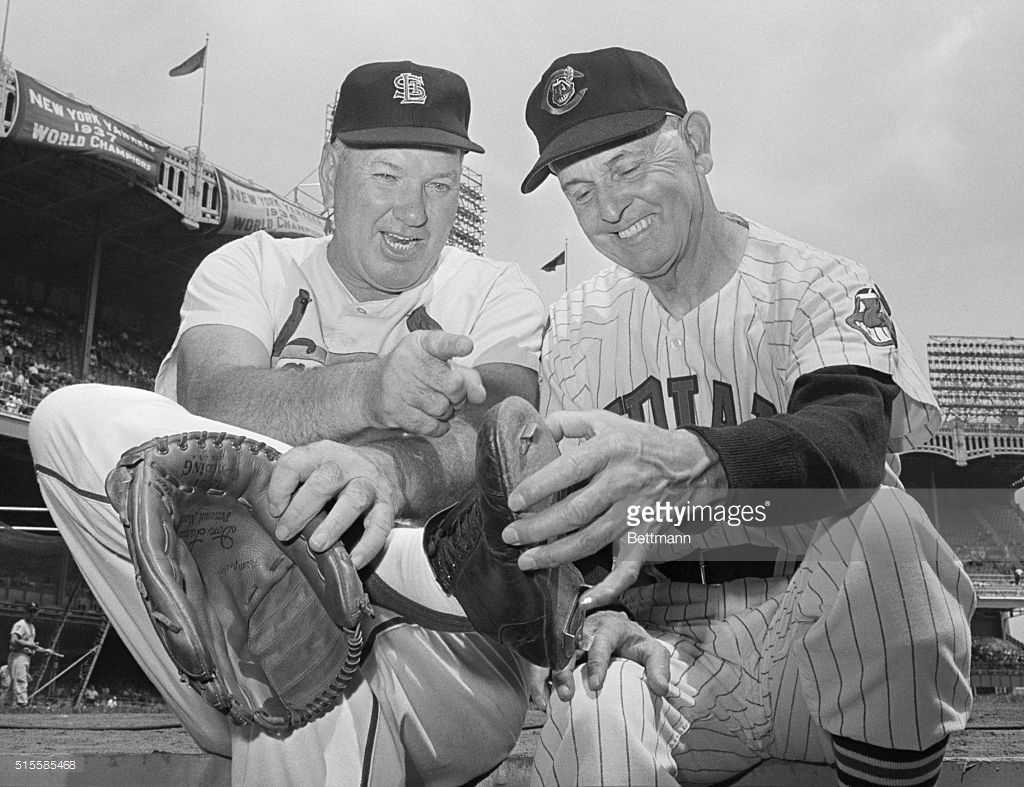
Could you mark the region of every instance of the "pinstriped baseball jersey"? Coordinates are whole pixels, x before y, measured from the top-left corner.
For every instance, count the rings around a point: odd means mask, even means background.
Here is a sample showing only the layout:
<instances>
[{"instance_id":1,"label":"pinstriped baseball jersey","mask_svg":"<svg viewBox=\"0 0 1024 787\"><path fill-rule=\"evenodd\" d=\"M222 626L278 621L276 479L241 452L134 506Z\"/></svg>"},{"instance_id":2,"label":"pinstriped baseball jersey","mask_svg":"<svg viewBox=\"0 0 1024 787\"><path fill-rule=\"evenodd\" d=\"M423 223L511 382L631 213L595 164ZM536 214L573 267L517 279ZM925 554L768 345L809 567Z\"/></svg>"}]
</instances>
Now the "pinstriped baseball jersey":
<instances>
[{"instance_id":1,"label":"pinstriped baseball jersey","mask_svg":"<svg viewBox=\"0 0 1024 787\"><path fill-rule=\"evenodd\" d=\"M566 294L552 306L542 349L541 404L544 411L606 409L670 429L688 425L726 426L785 411L795 383L801 375L832 365L858 365L890 374L903 391L893 406L889 450L896 453L926 442L940 425L940 414L928 384L898 332L880 289L860 264L817 249L752 222L728 216L749 228L747 247L736 272L726 285L678 321L662 308L646 284L621 267L613 266ZM744 543L776 546L800 555L814 529L810 524L788 528L715 527L685 545L673 544L649 553L651 561L678 558L697 549Z\"/></svg>"}]
</instances>

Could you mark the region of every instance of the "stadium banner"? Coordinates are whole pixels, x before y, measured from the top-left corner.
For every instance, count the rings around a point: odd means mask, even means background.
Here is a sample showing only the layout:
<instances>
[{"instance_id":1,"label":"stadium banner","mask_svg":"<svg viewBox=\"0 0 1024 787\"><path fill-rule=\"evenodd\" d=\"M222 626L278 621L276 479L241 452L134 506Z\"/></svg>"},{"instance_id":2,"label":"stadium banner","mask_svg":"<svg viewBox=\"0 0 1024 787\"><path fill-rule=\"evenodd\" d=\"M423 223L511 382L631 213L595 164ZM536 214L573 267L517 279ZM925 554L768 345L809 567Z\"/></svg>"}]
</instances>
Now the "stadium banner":
<instances>
[{"instance_id":1,"label":"stadium banner","mask_svg":"<svg viewBox=\"0 0 1024 787\"><path fill-rule=\"evenodd\" d=\"M259 230L264 230L275 236L296 237L317 237L325 235L325 219L290 202L268 190L248 182L243 182L218 169L222 199L222 219L219 234L246 235Z\"/></svg>"},{"instance_id":2,"label":"stadium banner","mask_svg":"<svg viewBox=\"0 0 1024 787\"><path fill-rule=\"evenodd\" d=\"M18 91L18 111L8 138L27 144L52 149L94 156L123 168L151 183L157 183L161 163L168 148L149 139L139 132L85 104L47 87L19 71L17 75Z\"/></svg>"}]
</instances>

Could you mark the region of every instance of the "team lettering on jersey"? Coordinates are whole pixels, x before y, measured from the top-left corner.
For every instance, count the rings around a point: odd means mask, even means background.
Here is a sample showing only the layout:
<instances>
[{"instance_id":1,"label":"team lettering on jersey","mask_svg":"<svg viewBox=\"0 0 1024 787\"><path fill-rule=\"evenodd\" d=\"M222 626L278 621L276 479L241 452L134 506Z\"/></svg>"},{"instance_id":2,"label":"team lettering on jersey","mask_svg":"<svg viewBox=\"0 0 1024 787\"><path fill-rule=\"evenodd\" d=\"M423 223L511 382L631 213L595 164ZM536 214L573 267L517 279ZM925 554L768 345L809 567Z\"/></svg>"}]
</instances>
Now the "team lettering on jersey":
<instances>
[{"instance_id":1,"label":"team lettering on jersey","mask_svg":"<svg viewBox=\"0 0 1024 787\"><path fill-rule=\"evenodd\" d=\"M304 369L379 357L378 353L369 352L335 353L316 343L313 339L295 336L309 305L313 299L306 289L300 288L293 302L292 308L272 346L271 355L271 367L277 369ZM441 325L420 305L406 316L406 329L411 333L418 330L442 330Z\"/></svg>"},{"instance_id":2,"label":"team lettering on jersey","mask_svg":"<svg viewBox=\"0 0 1024 787\"><path fill-rule=\"evenodd\" d=\"M651 376L630 392L614 399L603 407L607 410L643 422L649 422L666 429L670 428L666 403L671 402L676 428L696 425L696 398L700 393L697 375L669 377L665 382ZM734 426L738 424L736 399L732 385L724 381L712 380L712 414L710 426ZM777 414L778 410L773 403L754 392L749 413L755 417L769 417Z\"/></svg>"}]
</instances>

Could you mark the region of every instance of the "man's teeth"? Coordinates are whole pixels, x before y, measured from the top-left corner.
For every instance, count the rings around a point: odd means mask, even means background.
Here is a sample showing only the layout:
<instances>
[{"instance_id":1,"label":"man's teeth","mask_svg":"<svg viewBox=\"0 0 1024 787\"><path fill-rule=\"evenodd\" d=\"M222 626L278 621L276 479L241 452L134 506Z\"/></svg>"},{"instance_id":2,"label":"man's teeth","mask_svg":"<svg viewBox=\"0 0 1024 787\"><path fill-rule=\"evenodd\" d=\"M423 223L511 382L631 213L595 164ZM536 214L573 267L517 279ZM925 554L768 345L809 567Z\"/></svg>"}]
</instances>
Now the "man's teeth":
<instances>
[{"instance_id":1,"label":"man's teeth","mask_svg":"<svg viewBox=\"0 0 1024 787\"><path fill-rule=\"evenodd\" d=\"M649 217L645 217L623 230L618 232L617 235L622 239L627 239L635 235L650 225L653 220Z\"/></svg>"},{"instance_id":2,"label":"man's teeth","mask_svg":"<svg viewBox=\"0 0 1024 787\"><path fill-rule=\"evenodd\" d=\"M384 239L387 245L397 250L404 251L412 247L416 241L411 238L406 238L388 233L383 233Z\"/></svg>"}]
</instances>

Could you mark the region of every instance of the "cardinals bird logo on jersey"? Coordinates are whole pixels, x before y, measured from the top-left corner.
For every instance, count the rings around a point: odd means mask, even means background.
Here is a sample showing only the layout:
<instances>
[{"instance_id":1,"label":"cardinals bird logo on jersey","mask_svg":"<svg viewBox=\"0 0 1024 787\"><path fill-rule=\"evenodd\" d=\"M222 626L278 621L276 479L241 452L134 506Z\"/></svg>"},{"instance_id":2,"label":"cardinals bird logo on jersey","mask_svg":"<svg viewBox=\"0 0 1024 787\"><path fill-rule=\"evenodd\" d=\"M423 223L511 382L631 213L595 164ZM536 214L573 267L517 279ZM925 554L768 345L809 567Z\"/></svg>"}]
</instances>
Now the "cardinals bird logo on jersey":
<instances>
[{"instance_id":1,"label":"cardinals bird logo on jersey","mask_svg":"<svg viewBox=\"0 0 1024 787\"><path fill-rule=\"evenodd\" d=\"M859 331L871 344L881 347L890 346L897 347L895 328L892 322L887 304L879 289L872 287L867 287L859 289L854 297L854 310L846 319L847 324Z\"/></svg>"}]
</instances>

